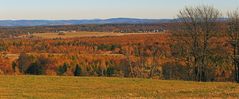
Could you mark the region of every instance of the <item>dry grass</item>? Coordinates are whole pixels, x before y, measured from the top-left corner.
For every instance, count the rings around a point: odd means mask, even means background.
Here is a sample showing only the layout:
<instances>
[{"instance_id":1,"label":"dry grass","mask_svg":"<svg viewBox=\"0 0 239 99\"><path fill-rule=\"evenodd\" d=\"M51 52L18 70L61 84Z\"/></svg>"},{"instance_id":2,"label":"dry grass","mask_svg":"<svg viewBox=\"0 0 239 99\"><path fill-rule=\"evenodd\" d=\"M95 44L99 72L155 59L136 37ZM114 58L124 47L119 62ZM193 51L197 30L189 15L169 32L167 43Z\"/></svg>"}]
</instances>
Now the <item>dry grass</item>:
<instances>
[{"instance_id":1,"label":"dry grass","mask_svg":"<svg viewBox=\"0 0 239 99\"><path fill-rule=\"evenodd\" d=\"M227 83L215 82L203 83L183 81L167 81L159 80L141 79L119 78L107 78L85 77L62 77L40 76L0 76L0 98L19 98L17 99L26 98L33 98L46 99L50 98L55 99L68 98L72 99L85 98L142 98L214 98L219 97L230 98L234 97L235 98L239 98L239 85L235 83Z\"/></svg>"},{"instance_id":2,"label":"dry grass","mask_svg":"<svg viewBox=\"0 0 239 99\"><path fill-rule=\"evenodd\" d=\"M67 32L69 33L64 33L64 35L60 35L57 33L37 33L33 34L34 37L47 38L72 38L87 37L98 37L113 36L117 36L130 35L145 34L156 34L154 33L115 33L99 32Z\"/></svg>"}]
</instances>

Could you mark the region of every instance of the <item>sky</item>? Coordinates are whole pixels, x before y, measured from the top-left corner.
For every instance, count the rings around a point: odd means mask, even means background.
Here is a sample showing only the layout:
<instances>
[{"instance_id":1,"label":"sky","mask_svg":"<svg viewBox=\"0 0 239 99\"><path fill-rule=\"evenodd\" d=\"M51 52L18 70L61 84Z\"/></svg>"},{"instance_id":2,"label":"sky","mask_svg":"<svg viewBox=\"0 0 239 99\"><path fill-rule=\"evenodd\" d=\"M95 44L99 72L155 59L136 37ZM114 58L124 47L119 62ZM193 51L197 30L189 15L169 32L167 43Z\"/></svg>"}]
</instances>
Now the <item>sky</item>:
<instances>
[{"instance_id":1,"label":"sky","mask_svg":"<svg viewBox=\"0 0 239 99\"><path fill-rule=\"evenodd\" d=\"M186 6L210 5L216 8L225 13L229 10L234 10L239 7L239 0L0 0L0 20L13 19L40 19L59 20L64 19L62 20L75 19L96 19L101 18L99 19L116 18L132 18L153 19L161 19L176 18L178 11L182 9Z\"/></svg>"}]
</instances>

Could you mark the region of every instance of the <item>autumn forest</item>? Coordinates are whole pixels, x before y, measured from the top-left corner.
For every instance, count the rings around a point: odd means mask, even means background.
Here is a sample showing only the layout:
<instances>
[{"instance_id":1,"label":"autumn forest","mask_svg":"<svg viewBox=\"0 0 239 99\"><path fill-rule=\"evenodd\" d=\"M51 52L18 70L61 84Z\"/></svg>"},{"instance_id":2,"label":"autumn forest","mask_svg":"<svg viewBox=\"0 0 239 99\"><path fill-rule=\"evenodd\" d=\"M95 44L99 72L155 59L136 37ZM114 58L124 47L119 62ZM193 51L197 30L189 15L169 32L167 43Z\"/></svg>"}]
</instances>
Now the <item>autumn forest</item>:
<instances>
[{"instance_id":1,"label":"autumn forest","mask_svg":"<svg viewBox=\"0 0 239 99\"><path fill-rule=\"evenodd\" d=\"M177 14L178 18L169 23L149 24L100 24L53 26L12 27L0 27L0 33L1 37L0 42L0 75L37 75L72 76L116 77L139 78L147 78L169 80L179 80L202 81L206 82L211 81L224 81L239 82L239 11L229 11L227 15L223 15L220 11L213 7L209 6L200 6L196 7L186 7ZM77 37L73 38L64 36L70 35L73 32L78 34L85 32L89 33L93 32L102 33L121 33L125 35L97 36ZM52 33L60 36L56 38L45 38L34 36L35 33L44 35L44 33ZM225 18L221 17L228 16Z\"/></svg>"}]
</instances>

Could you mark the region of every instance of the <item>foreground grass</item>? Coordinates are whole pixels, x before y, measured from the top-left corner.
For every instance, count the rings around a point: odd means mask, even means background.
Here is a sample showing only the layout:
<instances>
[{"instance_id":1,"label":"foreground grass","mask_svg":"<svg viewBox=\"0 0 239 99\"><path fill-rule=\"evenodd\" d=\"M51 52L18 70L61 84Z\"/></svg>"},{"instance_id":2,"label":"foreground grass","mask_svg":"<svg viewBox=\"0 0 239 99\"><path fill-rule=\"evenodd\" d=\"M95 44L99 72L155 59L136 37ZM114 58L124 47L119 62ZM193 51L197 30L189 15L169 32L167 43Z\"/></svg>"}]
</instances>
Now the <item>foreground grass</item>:
<instances>
[{"instance_id":1,"label":"foreground grass","mask_svg":"<svg viewBox=\"0 0 239 99\"><path fill-rule=\"evenodd\" d=\"M38 98L45 99L52 98L56 99L63 98L80 98L78 97L85 98L162 98L195 97L201 98L203 97L207 97L209 98L216 97L233 98L231 97L239 98L239 84L233 83L221 83L217 82L213 83L211 82L207 83L203 83L182 81L166 81L160 80L140 79L118 78L106 78L84 77L66 77L32 76L0 76L0 98L34 98Z\"/></svg>"}]
</instances>

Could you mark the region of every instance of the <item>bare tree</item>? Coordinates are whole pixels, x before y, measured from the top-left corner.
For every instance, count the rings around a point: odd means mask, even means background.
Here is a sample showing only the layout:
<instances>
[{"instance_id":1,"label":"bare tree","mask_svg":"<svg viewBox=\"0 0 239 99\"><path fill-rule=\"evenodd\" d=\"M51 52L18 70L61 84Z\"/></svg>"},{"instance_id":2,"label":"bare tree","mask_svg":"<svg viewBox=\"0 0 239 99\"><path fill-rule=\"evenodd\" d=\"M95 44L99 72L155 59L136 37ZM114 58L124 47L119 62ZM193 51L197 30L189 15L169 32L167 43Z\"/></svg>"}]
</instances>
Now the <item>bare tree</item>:
<instances>
[{"instance_id":1,"label":"bare tree","mask_svg":"<svg viewBox=\"0 0 239 99\"><path fill-rule=\"evenodd\" d=\"M235 82L236 80L238 84L239 82L239 11L237 10L233 11L228 13L228 29L229 39L233 48L233 53L232 55L233 63L235 71Z\"/></svg>"},{"instance_id":2,"label":"bare tree","mask_svg":"<svg viewBox=\"0 0 239 99\"><path fill-rule=\"evenodd\" d=\"M179 12L178 17L178 21L177 26L174 31L172 35L174 39L176 44L181 45L184 54L183 61L187 64L192 68L192 79L198 81L207 81L210 79L206 77L208 73L207 71L210 53L211 52L210 45L210 39L214 37L217 32L218 24L218 20L220 16L221 15L219 11L213 7L209 6L199 6L197 7L187 7Z\"/></svg>"},{"instance_id":3,"label":"bare tree","mask_svg":"<svg viewBox=\"0 0 239 99\"><path fill-rule=\"evenodd\" d=\"M127 72L128 71L127 74L127 76L134 77L135 77L135 75L134 68L132 63L133 63L131 59L132 58L130 58L132 53L131 52L131 48L129 47L133 45L128 46L123 48L123 53L125 54L126 58L126 62L128 66ZM128 69L129 69L130 70L128 70Z\"/></svg>"},{"instance_id":4,"label":"bare tree","mask_svg":"<svg viewBox=\"0 0 239 99\"><path fill-rule=\"evenodd\" d=\"M153 59L152 66L150 68L149 77L147 78L152 78L154 75L158 65L159 65L158 61L156 61L160 58L159 57L163 55L163 51L161 47L158 43L154 43L151 50L152 50L152 55Z\"/></svg>"}]
</instances>

